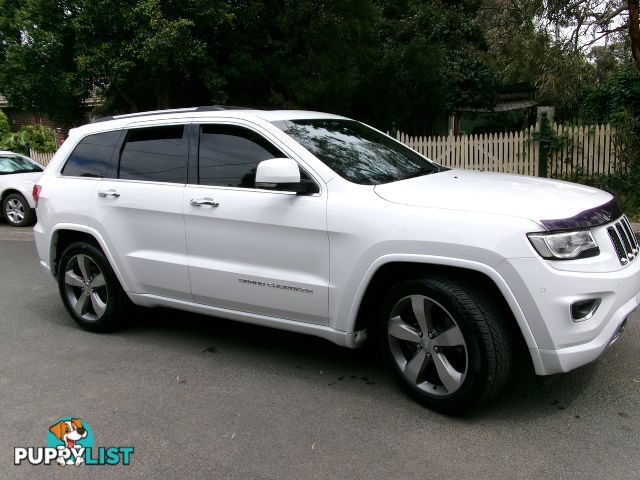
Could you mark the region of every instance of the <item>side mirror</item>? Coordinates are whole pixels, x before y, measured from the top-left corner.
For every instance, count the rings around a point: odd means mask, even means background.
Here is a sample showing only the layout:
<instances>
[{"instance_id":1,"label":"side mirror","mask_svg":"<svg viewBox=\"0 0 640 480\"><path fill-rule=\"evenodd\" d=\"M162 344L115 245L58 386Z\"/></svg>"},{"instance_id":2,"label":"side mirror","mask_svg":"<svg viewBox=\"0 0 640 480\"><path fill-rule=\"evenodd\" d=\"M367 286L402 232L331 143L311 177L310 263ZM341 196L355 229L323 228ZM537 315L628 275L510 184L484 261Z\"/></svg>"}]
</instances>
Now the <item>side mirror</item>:
<instances>
[{"instance_id":1,"label":"side mirror","mask_svg":"<svg viewBox=\"0 0 640 480\"><path fill-rule=\"evenodd\" d=\"M287 158L276 158L265 160L259 163L256 171L255 184L256 188L294 192L300 194L316 193L318 190L314 182L307 180L301 180L299 166L294 160Z\"/></svg>"}]
</instances>

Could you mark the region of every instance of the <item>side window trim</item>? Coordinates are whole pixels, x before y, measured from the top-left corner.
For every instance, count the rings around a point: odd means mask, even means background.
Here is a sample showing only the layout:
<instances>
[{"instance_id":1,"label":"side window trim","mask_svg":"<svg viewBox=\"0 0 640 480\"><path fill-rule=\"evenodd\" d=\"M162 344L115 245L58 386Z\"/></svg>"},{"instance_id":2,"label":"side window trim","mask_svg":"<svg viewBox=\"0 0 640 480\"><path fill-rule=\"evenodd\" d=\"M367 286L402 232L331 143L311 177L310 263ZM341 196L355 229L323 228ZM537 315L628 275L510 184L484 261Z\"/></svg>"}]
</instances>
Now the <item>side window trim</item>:
<instances>
[{"instance_id":1,"label":"side window trim","mask_svg":"<svg viewBox=\"0 0 640 480\"><path fill-rule=\"evenodd\" d=\"M123 141L123 133L124 129L120 128L88 133L79 139L65 160L61 165L56 175L60 177L72 178L91 179L114 178L110 175L113 169L114 159L117 163L117 159L116 155ZM119 136L107 164L104 175L101 177L92 177L82 176L64 175L63 171L78 146L89 136L119 131Z\"/></svg>"},{"instance_id":2,"label":"side window trim","mask_svg":"<svg viewBox=\"0 0 640 480\"><path fill-rule=\"evenodd\" d=\"M263 135L245 126L221 123L200 124L198 130L198 184L203 185L202 171L204 167L202 159L203 147L203 140L207 138L207 145L213 148L214 155L210 158L207 154L207 167L215 167L218 173L231 174L230 178L223 174L222 180L217 174L205 178L214 183L204 183L205 185L255 189L255 183L224 185L216 184L224 179L234 179L229 182L234 183L239 180L244 183L243 179L249 174L255 176L251 172L255 170L260 162L260 155L255 159L248 150L246 158L240 153L225 154L224 150L230 141L231 145L239 143L243 149L245 145L250 149L256 147L266 153L265 157L270 158L283 157L284 153ZM249 165L249 169L245 170L241 178L235 179L229 170L242 165ZM213 135L216 139L213 144L209 143L211 139L206 135ZM204 132L207 128L210 132ZM221 159L224 163L219 163Z\"/></svg>"},{"instance_id":3,"label":"side window trim","mask_svg":"<svg viewBox=\"0 0 640 480\"><path fill-rule=\"evenodd\" d=\"M125 143L127 129L123 127L120 131L120 135L113 152L105 177L114 180L118 180L118 175L120 156Z\"/></svg>"},{"instance_id":4,"label":"side window trim","mask_svg":"<svg viewBox=\"0 0 640 480\"><path fill-rule=\"evenodd\" d=\"M189 129L188 132L189 144L188 153L187 176L187 185L192 184L199 184L199 138L200 126L196 123L190 123L185 127Z\"/></svg>"},{"instance_id":5,"label":"side window trim","mask_svg":"<svg viewBox=\"0 0 640 480\"><path fill-rule=\"evenodd\" d=\"M189 180L189 170L191 146L191 131L192 125L189 120L173 123L168 123L138 124L139 123L130 124L123 128L118 144L114 152L117 156L112 163L114 172L113 179L121 181L165 184L176 185L186 185ZM186 182L172 182L153 180L129 179L120 179L120 168L122 157L129 135L132 130L170 127L172 126L184 126L183 139L187 141L186 150L186 165L185 163L186 173L185 178Z\"/></svg>"},{"instance_id":6,"label":"side window trim","mask_svg":"<svg viewBox=\"0 0 640 480\"><path fill-rule=\"evenodd\" d=\"M305 173L316 185L318 192L312 195L315 196L322 194L323 190L317 176L313 174L292 155L284 150L291 150L284 145L280 145L269 138L252 126L243 123L231 121L200 121L192 123L192 128L190 137L189 164L188 185L202 187L265 192L278 194L287 193L292 193L285 190L266 190L253 187L249 188L245 187L226 186L216 185L204 185L200 183L200 139L201 128L208 125L219 126L223 127L227 126L241 128L245 129L259 136L283 154L287 158L293 159L297 163L300 170Z\"/></svg>"}]
</instances>

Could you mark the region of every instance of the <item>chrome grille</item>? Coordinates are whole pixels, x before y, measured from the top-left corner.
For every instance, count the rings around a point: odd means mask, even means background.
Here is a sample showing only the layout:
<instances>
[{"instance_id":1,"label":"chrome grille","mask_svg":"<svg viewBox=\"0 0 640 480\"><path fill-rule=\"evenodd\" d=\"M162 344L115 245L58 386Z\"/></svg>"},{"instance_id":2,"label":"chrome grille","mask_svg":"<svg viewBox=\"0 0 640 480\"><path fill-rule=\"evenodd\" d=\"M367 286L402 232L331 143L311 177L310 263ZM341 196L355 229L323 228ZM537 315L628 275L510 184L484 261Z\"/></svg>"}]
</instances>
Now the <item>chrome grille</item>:
<instances>
[{"instance_id":1,"label":"chrome grille","mask_svg":"<svg viewBox=\"0 0 640 480\"><path fill-rule=\"evenodd\" d=\"M640 246L636 237L626 216L624 214L617 222L607 228L607 231L617 255L621 264L626 265L638 255L640 248Z\"/></svg>"}]
</instances>

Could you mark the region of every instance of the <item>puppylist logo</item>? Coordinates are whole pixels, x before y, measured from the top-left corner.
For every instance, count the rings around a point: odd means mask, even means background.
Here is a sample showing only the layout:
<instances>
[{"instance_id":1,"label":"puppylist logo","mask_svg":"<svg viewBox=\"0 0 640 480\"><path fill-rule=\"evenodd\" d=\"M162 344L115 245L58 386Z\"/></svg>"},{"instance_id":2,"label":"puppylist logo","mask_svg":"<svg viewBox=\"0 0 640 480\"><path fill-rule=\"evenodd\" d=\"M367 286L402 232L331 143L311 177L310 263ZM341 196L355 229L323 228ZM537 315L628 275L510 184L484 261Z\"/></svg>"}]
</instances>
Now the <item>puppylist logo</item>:
<instances>
[{"instance_id":1,"label":"puppylist logo","mask_svg":"<svg viewBox=\"0 0 640 480\"><path fill-rule=\"evenodd\" d=\"M26 463L34 465L45 465L56 464L61 466L100 465L129 465L134 451L134 447L94 447L94 438L93 433L89 426L80 418L64 417L48 429L46 441L46 447L14 447L14 464L19 465Z\"/></svg>"}]
</instances>

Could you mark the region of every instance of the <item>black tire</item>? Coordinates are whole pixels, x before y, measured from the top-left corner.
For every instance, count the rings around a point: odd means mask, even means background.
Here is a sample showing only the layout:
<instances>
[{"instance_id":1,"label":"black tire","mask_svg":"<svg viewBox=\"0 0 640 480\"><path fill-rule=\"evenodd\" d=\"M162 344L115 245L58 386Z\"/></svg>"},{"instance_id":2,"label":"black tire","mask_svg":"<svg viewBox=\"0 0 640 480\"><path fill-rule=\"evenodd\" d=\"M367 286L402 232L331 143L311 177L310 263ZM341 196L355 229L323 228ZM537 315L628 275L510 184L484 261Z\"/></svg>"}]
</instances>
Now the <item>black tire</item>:
<instances>
[{"instance_id":1,"label":"black tire","mask_svg":"<svg viewBox=\"0 0 640 480\"><path fill-rule=\"evenodd\" d=\"M491 296L479 294L475 288L447 278L427 278L402 282L391 289L384 300L377 335L379 344L394 376L403 388L415 399L431 409L449 414L463 414L489 401L499 393L508 380L512 364L512 342L509 328L501 310ZM420 306L420 301L425 312L428 308L432 319L426 320L429 315L416 315L414 305ZM431 327L423 335L417 317L422 317L422 326L427 320Z\"/></svg>"},{"instance_id":2,"label":"black tire","mask_svg":"<svg viewBox=\"0 0 640 480\"><path fill-rule=\"evenodd\" d=\"M3 215L9 225L15 227L24 227L33 224L35 219L35 212L29 205L25 197L19 193L11 193L5 197L2 203Z\"/></svg>"},{"instance_id":3,"label":"black tire","mask_svg":"<svg viewBox=\"0 0 640 480\"><path fill-rule=\"evenodd\" d=\"M106 257L102 251L91 243L80 241L72 244L65 250L61 257L57 273L59 290L64 306L77 324L87 330L94 332L105 332L112 331L121 326L130 305L130 301L121 286Z\"/></svg>"}]
</instances>

